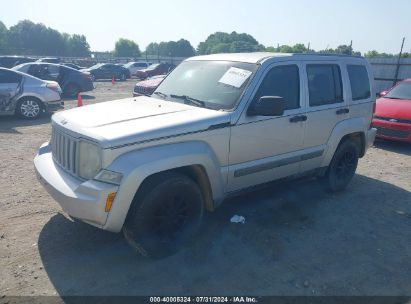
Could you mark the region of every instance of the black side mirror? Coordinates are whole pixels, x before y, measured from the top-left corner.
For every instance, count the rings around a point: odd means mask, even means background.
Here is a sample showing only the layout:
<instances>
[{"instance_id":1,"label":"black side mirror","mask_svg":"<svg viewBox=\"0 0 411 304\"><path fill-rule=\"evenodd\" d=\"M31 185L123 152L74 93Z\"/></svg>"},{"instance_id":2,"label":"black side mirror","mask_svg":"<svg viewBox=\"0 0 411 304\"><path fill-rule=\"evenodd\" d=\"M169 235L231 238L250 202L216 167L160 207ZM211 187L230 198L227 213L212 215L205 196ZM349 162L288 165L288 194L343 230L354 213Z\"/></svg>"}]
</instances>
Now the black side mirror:
<instances>
[{"instance_id":1,"label":"black side mirror","mask_svg":"<svg viewBox=\"0 0 411 304\"><path fill-rule=\"evenodd\" d=\"M256 102L252 103L250 107L248 108L247 113L250 116L279 116L283 115L284 111L285 102L283 97L275 96L263 96Z\"/></svg>"}]
</instances>

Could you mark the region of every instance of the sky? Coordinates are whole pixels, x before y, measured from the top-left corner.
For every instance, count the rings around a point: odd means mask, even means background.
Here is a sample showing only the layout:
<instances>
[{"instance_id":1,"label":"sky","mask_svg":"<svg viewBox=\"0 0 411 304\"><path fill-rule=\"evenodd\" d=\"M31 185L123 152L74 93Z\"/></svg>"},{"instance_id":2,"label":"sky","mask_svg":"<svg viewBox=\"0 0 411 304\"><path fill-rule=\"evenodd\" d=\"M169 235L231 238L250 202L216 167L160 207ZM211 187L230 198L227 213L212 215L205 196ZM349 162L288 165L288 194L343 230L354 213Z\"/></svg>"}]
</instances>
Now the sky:
<instances>
[{"instance_id":1,"label":"sky","mask_svg":"<svg viewBox=\"0 0 411 304\"><path fill-rule=\"evenodd\" d=\"M336 47L341 44L349 44L352 39L354 50L363 52L374 49L380 52L398 53L401 45L402 38L406 37L404 51L411 52L411 0L386 1L376 0L213 0L204 1L185 0L68 0L1 0L0 20L8 27L15 25L19 20L28 19L69 34L85 34L93 52L113 50L115 41L120 38L134 39L142 51L151 42L188 39L195 48L211 34L217 31L247 33L252 35L264 46L275 46L283 44L293 45L297 43L310 44L311 48L317 50Z\"/></svg>"}]
</instances>

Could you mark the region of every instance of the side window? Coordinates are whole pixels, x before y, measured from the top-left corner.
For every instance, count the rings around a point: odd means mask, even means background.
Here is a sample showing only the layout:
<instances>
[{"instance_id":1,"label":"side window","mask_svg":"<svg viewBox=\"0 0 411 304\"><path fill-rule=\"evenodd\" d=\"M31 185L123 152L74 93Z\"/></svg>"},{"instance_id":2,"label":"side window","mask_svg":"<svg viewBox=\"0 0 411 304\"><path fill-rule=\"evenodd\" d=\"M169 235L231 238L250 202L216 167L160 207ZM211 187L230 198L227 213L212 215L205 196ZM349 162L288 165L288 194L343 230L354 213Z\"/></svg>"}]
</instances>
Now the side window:
<instances>
[{"instance_id":1,"label":"side window","mask_svg":"<svg viewBox=\"0 0 411 304\"><path fill-rule=\"evenodd\" d=\"M284 98L285 104L285 110L295 109L300 107L300 87L299 70L296 65L286 65L275 67L268 72L261 84L258 90L254 100L258 100L261 96L279 96Z\"/></svg>"},{"instance_id":2,"label":"side window","mask_svg":"<svg viewBox=\"0 0 411 304\"><path fill-rule=\"evenodd\" d=\"M343 95L341 73L340 69L338 65L330 64L311 64L307 66L307 72L309 92L309 105L312 107L343 102Z\"/></svg>"},{"instance_id":3,"label":"side window","mask_svg":"<svg viewBox=\"0 0 411 304\"><path fill-rule=\"evenodd\" d=\"M60 68L59 66L51 65L47 65L48 78L52 80L57 80L57 79L59 76L60 72Z\"/></svg>"},{"instance_id":4,"label":"side window","mask_svg":"<svg viewBox=\"0 0 411 304\"><path fill-rule=\"evenodd\" d=\"M22 76L17 73L9 71L4 70L0 70L0 83L5 84L5 83L10 84L8 83L13 83L15 84L20 82L22 77Z\"/></svg>"},{"instance_id":5,"label":"side window","mask_svg":"<svg viewBox=\"0 0 411 304\"><path fill-rule=\"evenodd\" d=\"M368 75L366 67L362 65L348 65L347 68L348 73L351 87L352 96L352 100L360 100L369 98L371 95L370 84Z\"/></svg>"}]
</instances>

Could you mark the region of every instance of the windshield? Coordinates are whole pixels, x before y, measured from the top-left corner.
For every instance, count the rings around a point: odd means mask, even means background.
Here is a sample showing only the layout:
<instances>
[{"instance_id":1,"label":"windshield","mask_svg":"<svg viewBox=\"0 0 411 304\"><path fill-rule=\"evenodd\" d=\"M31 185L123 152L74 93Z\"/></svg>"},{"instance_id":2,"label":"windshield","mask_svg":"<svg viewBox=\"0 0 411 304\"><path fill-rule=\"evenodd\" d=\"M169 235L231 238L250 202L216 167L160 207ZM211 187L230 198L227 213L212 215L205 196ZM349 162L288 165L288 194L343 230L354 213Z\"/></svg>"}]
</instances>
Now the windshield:
<instances>
[{"instance_id":1,"label":"windshield","mask_svg":"<svg viewBox=\"0 0 411 304\"><path fill-rule=\"evenodd\" d=\"M411 82L409 81L405 82L402 82L400 83L396 86L384 96L385 98L396 99L406 99L411 100Z\"/></svg>"},{"instance_id":2,"label":"windshield","mask_svg":"<svg viewBox=\"0 0 411 304\"><path fill-rule=\"evenodd\" d=\"M25 73L27 73L30 66L31 65L25 64L22 64L15 66L11 69L14 70L19 71Z\"/></svg>"},{"instance_id":3,"label":"windshield","mask_svg":"<svg viewBox=\"0 0 411 304\"><path fill-rule=\"evenodd\" d=\"M182 63L172 71L168 77L162 82L155 92L153 96L157 98L163 98L174 101L183 102L189 100L201 101L201 105L214 109L233 109L252 75L258 68L257 64L223 61L188 61Z\"/></svg>"}]
</instances>

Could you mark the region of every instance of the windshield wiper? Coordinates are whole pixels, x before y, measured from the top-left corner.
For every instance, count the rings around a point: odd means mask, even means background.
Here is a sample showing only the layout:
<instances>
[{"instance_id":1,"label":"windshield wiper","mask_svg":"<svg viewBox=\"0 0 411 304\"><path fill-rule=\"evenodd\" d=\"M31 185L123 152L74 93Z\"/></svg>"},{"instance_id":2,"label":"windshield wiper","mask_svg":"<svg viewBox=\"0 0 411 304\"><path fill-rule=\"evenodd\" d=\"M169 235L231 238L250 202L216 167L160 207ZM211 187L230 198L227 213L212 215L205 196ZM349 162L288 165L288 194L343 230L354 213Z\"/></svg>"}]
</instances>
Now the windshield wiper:
<instances>
[{"instance_id":1,"label":"windshield wiper","mask_svg":"<svg viewBox=\"0 0 411 304\"><path fill-rule=\"evenodd\" d=\"M170 94L170 96L171 98L182 99L188 102L197 106L203 107L205 108L206 106L204 101L193 98L186 95L180 95Z\"/></svg>"},{"instance_id":2,"label":"windshield wiper","mask_svg":"<svg viewBox=\"0 0 411 304\"><path fill-rule=\"evenodd\" d=\"M155 91L157 92L152 93L159 96L163 98L164 99L166 99L168 97L167 94L161 92Z\"/></svg>"},{"instance_id":3,"label":"windshield wiper","mask_svg":"<svg viewBox=\"0 0 411 304\"><path fill-rule=\"evenodd\" d=\"M384 98L393 99L401 99L403 98L395 97L391 97L383 96Z\"/></svg>"}]
</instances>

